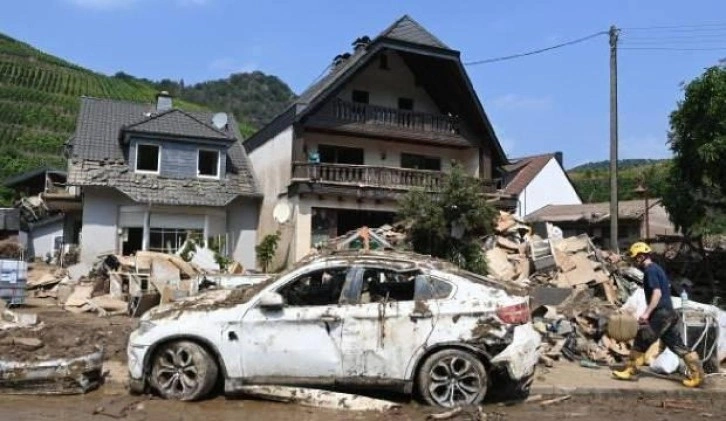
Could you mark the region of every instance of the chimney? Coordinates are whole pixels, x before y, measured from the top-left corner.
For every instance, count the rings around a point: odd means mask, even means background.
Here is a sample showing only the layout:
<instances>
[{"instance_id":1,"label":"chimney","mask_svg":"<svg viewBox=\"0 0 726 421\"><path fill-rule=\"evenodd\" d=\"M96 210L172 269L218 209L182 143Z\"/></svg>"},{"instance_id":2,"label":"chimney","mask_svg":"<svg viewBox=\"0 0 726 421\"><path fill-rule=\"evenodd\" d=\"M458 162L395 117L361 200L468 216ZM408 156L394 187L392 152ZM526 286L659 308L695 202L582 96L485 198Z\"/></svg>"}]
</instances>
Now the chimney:
<instances>
[{"instance_id":1,"label":"chimney","mask_svg":"<svg viewBox=\"0 0 726 421\"><path fill-rule=\"evenodd\" d=\"M557 151L554 155L556 160L557 160L561 167L562 166L564 168L563 158L563 154L561 151Z\"/></svg>"},{"instance_id":2,"label":"chimney","mask_svg":"<svg viewBox=\"0 0 726 421\"><path fill-rule=\"evenodd\" d=\"M354 52L357 52L367 48L371 41L370 37L366 36L363 36L358 38L352 43L354 50Z\"/></svg>"},{"instance_id":3,"label":"chimney","mask_svg":"<svg viewBox=\"0 0 726 421\"><path fill-rule=\"evenodd\" d=\"M332 69L334 70L341 66L343 64L350 58L351 54L347 53L343 53L345 54L340 54L334 57L332 65Z\"/></svg>"},{"instance_id":4,"label":"chimney","mask_svg":"<svg viewBox=\"0 0 726 421\"><path fill-rule=\"evenodd\" d=\"M173 108L172 97L168 91L162 91L157 94L156 99L156 111L161 112L169 110Z\"/></svg>"}]
</instances>

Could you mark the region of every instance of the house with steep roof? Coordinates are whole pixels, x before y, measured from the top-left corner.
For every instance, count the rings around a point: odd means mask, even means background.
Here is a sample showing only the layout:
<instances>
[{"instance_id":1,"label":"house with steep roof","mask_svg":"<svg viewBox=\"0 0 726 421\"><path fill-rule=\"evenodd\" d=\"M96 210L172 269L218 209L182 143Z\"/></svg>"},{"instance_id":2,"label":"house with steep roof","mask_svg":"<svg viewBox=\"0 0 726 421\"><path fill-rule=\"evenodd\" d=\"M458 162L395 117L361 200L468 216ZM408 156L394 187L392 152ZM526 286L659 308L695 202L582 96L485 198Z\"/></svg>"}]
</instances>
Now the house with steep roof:
<instances>
[{"instance_id":1,"label":"house with steep roof","mask_svg":"<svg viewBox=\"0 0 726 421\"><path fill-rule=\"evenodd\" d=\"M515 203L497 191L499 170L508 161L460 59L460 52L447 45L408 16L403 16L373 39L363 35L352 42L353 51L335 56L326 74L301 94L297 100L271 122L244 142L264 194L258 234L259 238L280 230L282 235L279 251L290 263L306 255L316 244L362 226L377 226L394 222L399 197L412 189L422 189L436 193L454 163L458 163L470 174L480 179L482 194L490 195L500 207L513 209Z\"/></svg>"},{"instance_id":2,"label":"house with steep roof","mask_svg":"<svg viewBox=\"0 0 726 421\"><path fill-rule=\"evenodd\" d=\"M511 159L509 164L504 166L503 187L504 192L515 196L517 201L516 212L518 216L523 217L548 205L575 205L582 204L582 200L564 169L561 152L556 152Z\"/></svg>"},{"instance_id":3,"label":"house with steep roof","mask_svg":"<svg viewBox=\"0 0 726 421\"><path fill-rule=\"evenodd\" d=\"M141 250L175 252L189 238L213 245L224 255L231 257L249 267L254 267L257 220L261 195L234 118L223 113L185 111L174 107L171 96L164 92L158 95L156 104L149 104L82 97L76 130L68 145L68 188L61 194L45 194L44 198L51 206L78 220L81 262L91 262L101 253L121 253L129 255Z\"/></svg>"}]
</instances>

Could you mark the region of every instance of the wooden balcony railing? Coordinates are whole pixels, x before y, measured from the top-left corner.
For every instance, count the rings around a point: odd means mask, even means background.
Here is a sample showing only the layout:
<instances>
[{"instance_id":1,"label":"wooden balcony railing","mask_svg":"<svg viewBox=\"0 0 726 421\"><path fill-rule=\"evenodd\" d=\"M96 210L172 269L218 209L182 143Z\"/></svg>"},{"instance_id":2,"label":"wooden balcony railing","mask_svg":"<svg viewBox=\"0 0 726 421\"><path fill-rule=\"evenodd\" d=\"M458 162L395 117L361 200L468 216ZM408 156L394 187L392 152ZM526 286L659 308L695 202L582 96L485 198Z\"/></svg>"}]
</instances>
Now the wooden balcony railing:
<instances>
[{"instance_id":1,"label":"wooden balcony railing","mask_svg":"<svg viewBox=\"0 0 726 421\"><path fill-rule=\"evenodd\" d=\"M439 191L442 187L447 174L443 172L402 168L340 164L295 162L293 166L293 181L305 181L317 183L327 183L332 184L407 190L415 188L421 188L427 191ZM483 193L491 193L496 191L496 180L481 180Z\"/></svg>"},{"instance_id":2,"label":"wooden balcony railing","mask_svg":"<svg viewBox=\"0 0 726 421\"><path fill-rule=\"evenodd\" d=\"M367 104L350 102L337 99L328 104L322 112L324 117L333 119L337 121L350 123L371 124L408 130L456 135L460 133L458 119L451 116L410 111Z\"/></svg>"}]
</instances>

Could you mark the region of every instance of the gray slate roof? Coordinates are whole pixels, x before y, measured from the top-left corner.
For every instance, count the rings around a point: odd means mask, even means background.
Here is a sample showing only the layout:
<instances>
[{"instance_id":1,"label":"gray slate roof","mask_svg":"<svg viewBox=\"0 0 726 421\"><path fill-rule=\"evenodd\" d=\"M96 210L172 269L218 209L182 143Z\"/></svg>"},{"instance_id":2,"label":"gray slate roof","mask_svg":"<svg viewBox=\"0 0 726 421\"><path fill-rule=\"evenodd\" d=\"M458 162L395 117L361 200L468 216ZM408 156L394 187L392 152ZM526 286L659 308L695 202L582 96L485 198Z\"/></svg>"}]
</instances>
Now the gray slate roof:
<instances>
[{"instance_id":1,"label":"gray slate roof","mask_svg":"<svg viewBox=\"0 0 726 421\"><path fill-rule=\"evenodd\" d=\"M217 139L232 141L236 139L232 133L223 131L215 128L201 119L187 112L177 109L171 109L140 121L136 123L124 126L124 130L140 133L157 134L171 134L191 138Z\"/></svg>"},{"instance_id":2,"label":"gray slate roof","mask_svg":"<svg viewBox=\"0 0 726 421\"><path fill-rule=\"evenodd\" d=\"M153 115L154 106L150 104L82 97L76 130L71 142L72 148L69 164L68 181L69 185L113 187L137 201L151 204L225 206L239 196L259 196L259 190L253 174L251 165L242 146L236 120L230 115L227 130L217 130L210 125L213 113L183 111L175 109ZM233 142L228 150L227 173L223 180L174 179L151 175L135 174L127 165L121 140L121 132L125 129L138 133L174 136L185 138L193 137L218 140L226 143Z\"/></svg>"},{"instance_id":3,"label":"gray slate roof","mask_svg":"<svg viewBox=\"0 0 726 421\"><path fill-rule=\"evenodd\" d=\"M378 36L380 38L387 38L406 42L416 44L445 49L450 48L408 15L404 15Z\"/></svg>"}]
</instances>

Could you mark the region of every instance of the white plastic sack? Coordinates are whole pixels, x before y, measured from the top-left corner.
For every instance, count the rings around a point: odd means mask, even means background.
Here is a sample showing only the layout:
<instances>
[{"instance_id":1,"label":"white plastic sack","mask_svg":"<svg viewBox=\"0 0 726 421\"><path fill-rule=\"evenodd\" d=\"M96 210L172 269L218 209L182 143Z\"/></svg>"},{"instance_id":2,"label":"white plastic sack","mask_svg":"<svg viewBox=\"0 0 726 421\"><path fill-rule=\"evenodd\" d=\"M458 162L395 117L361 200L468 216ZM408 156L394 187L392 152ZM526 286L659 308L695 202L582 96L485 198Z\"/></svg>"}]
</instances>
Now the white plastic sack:
<instances>
[{"instance_id":1,"label":"white plastic sack","mask_svg":"<svg viewBox=\"0 0 726 421\"><path fill-rule=\"evenodd\" d=\"M689 300L688 305L690 307L703 309L709 311L716 312L719 326L719 338L717 348L719 361L726 359L726 313L714 306L700 303ZM638 288L628 299L625 304L620 309L626 311L634 315L636 318L641 316L647 308L644 291L642 288ZM678 309L682 305L680 297L672 297L672 301L674 308Z\"/></svg>"},{"instance_id":2,"label":"white plastic sack","mask_svg":"<svg viewBox=\"0 0 726 421\"><path fill-rule=\"evenodd\" d=\"M654 371L658 373L665 374L671 374L677 371L679 367L679 357L670 350L666 348L650 365L650 368Z\"/></svg>"}]
</instances>

